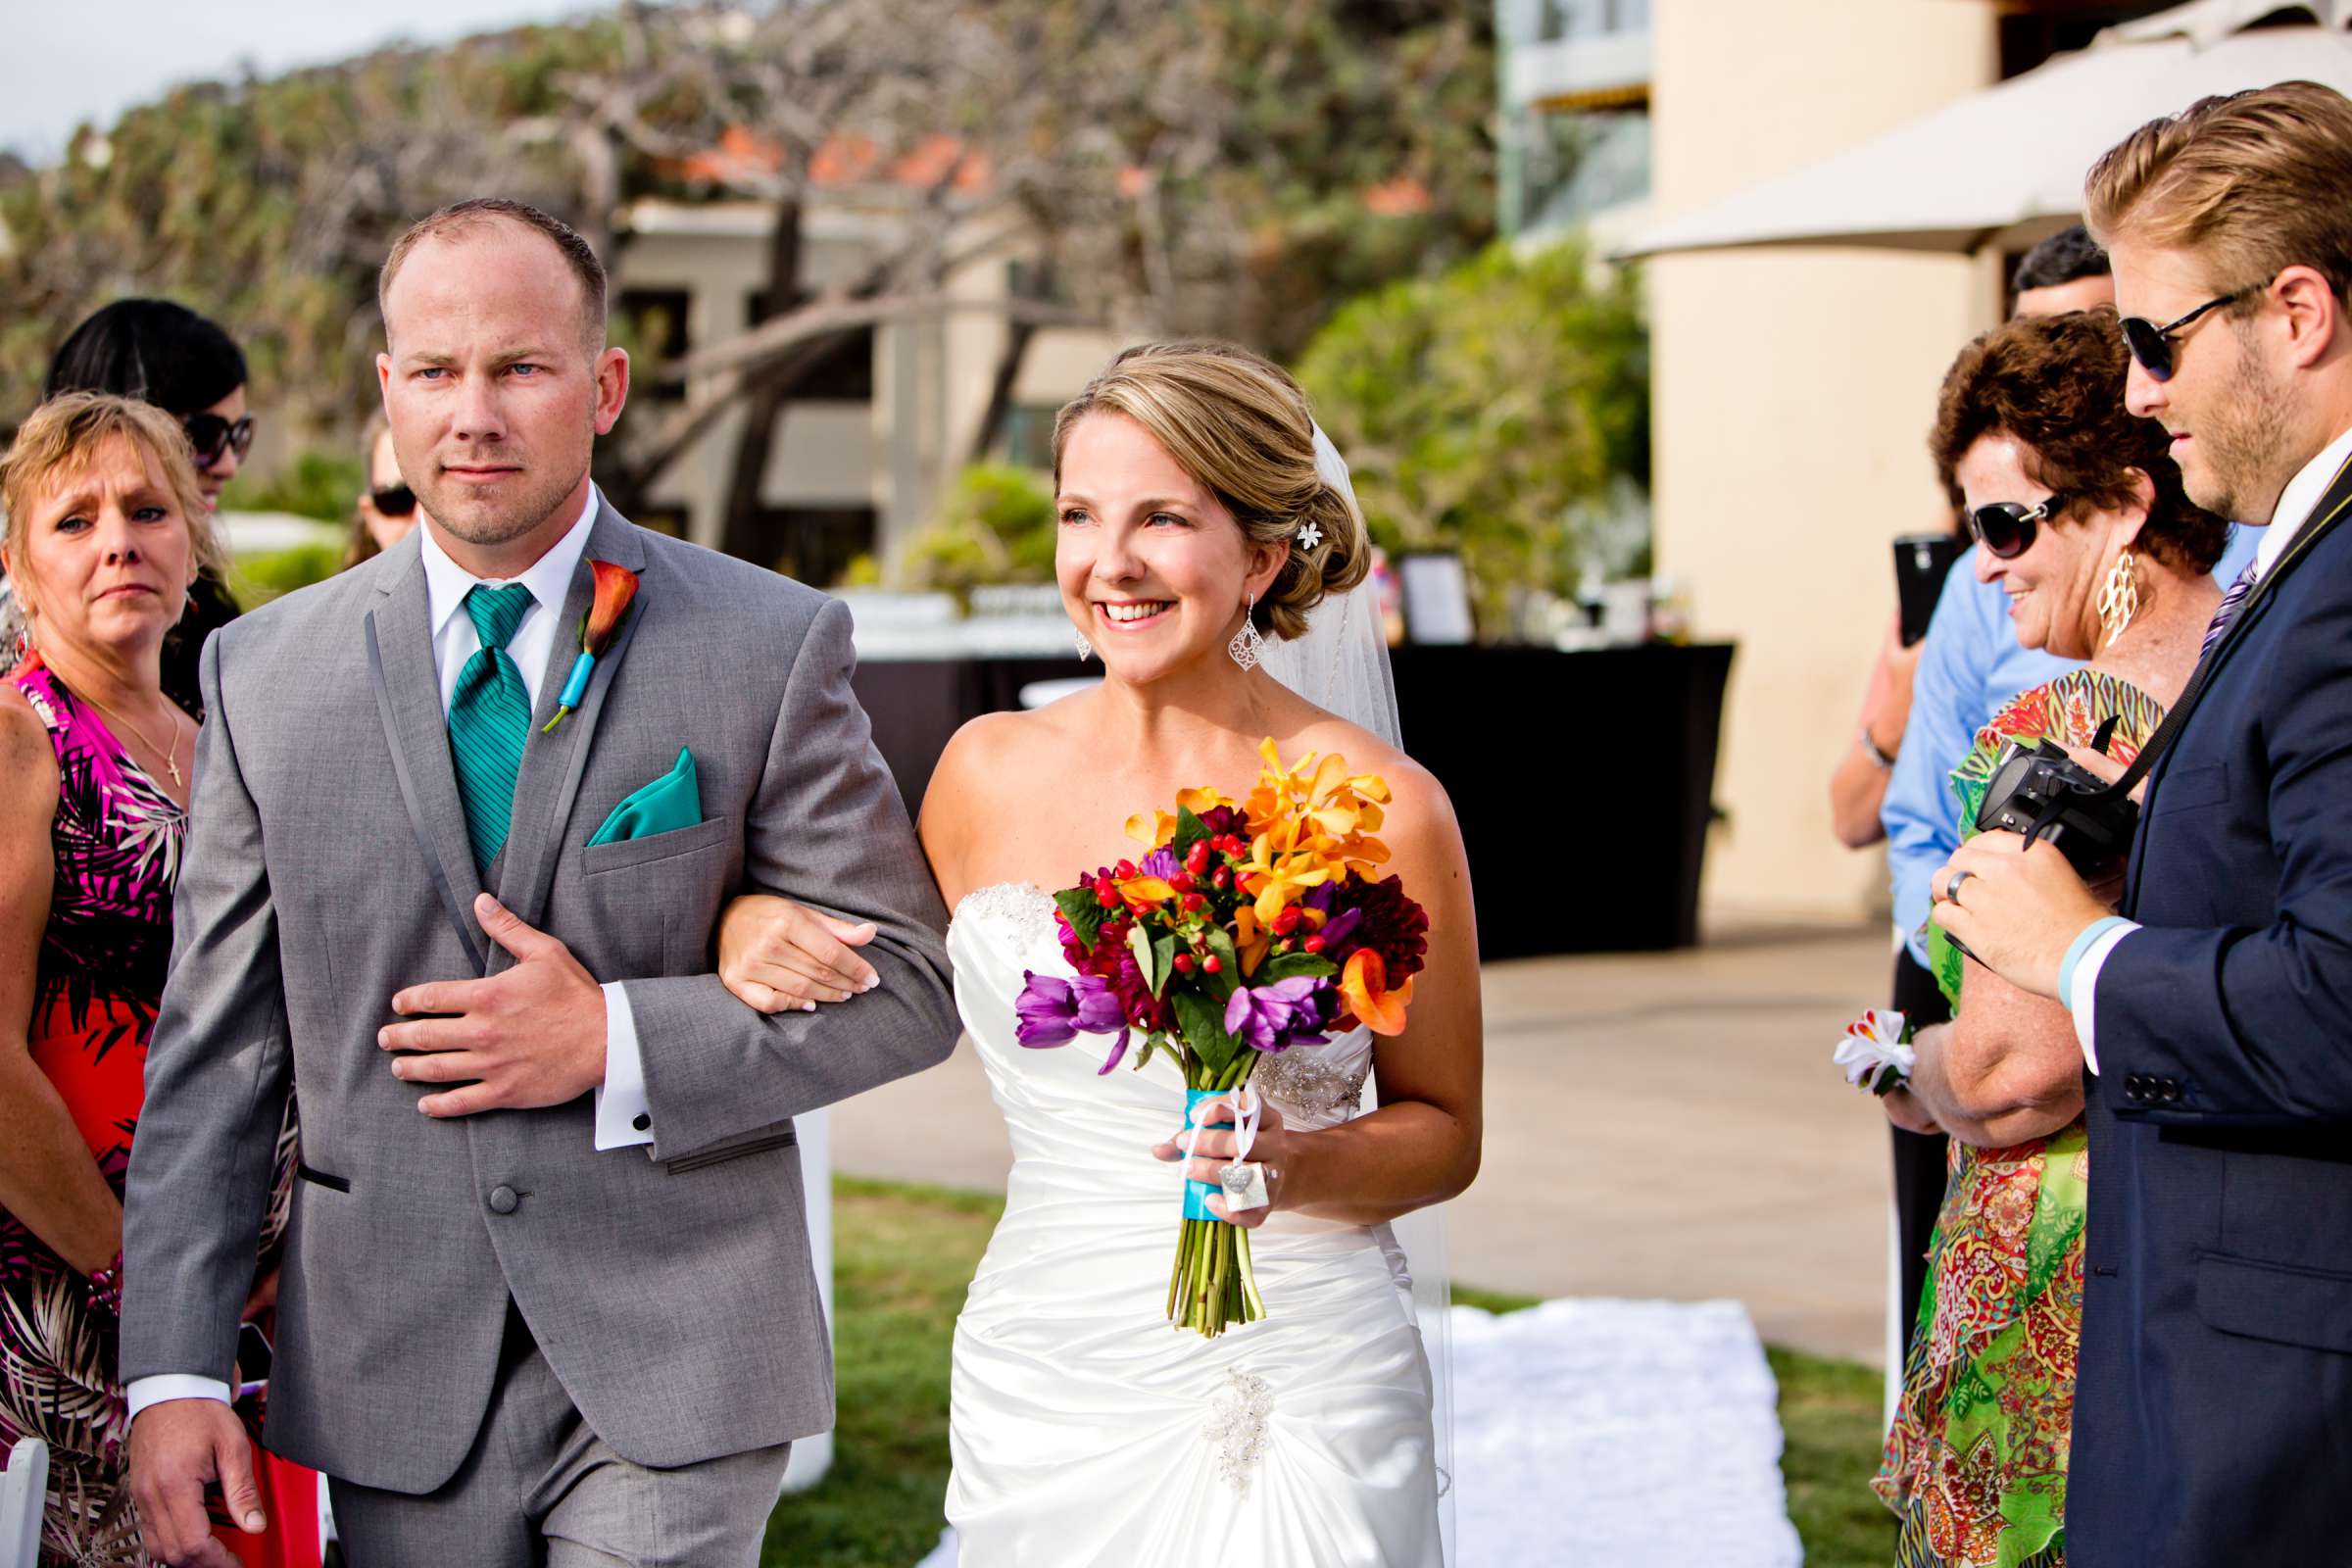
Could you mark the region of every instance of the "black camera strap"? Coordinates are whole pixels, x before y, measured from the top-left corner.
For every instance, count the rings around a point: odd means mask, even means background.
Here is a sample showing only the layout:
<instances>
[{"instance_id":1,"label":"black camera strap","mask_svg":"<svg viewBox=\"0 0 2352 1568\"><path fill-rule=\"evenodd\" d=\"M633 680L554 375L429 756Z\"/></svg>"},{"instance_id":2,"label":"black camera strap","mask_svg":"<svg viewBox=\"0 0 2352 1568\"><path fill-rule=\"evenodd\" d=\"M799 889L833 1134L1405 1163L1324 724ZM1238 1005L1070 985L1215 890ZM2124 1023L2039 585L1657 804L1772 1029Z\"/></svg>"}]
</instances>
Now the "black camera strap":
<instances>
[{"instance_id":1,"label":"black camera strap","mask_svg":"<svg viewBox=\"0 0 2352 1568\"><path fill-rule=\"evenodd\" d=\"M2352 458L2340 466L2310 515L2317 519L2306 525L2240 603L2219 641L2194 669L2188 685L2128 768L2098 799L2107 800L2128 795L2149 772L2176 740L2223 662L2246 634L2276 588L2309 554L2313 547L2352 511Z\"/></svg>"}]
</instances>

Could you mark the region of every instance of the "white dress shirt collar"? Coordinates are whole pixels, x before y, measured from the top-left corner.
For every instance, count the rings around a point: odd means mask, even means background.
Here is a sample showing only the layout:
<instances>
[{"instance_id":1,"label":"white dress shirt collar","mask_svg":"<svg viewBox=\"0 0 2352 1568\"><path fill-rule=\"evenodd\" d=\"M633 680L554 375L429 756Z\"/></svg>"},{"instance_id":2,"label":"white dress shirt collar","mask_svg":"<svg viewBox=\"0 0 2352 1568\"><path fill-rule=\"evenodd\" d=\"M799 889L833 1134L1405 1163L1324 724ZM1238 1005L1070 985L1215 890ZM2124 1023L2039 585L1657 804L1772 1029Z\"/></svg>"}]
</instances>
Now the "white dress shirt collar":
<instances>
[{"instance_id":1,"label":"white dress shirt collar","mask_svg":"<svg viewBox=\"0 0 2352 1568\"><path fill-rule=\"evenodd\" d=\"M481 583L518 582L530 590L536 606L553 613L561 612L576 567L584 552L602 497L594 483L590 484L583 512L568 530L538 561L513 579L481 579L456 563L437 542L430 528L419 526L421 560L427 577L429 624L435 642L471 588Z\"/></svg>"},{"instance_id":2,"label":"white dress shirt collar","mask_svg":"<svg viewBox=\"0 0 2352 1568\"><path fill-rule=\"evenodd\" d=\"M2312 514L2339 468L2352 457L2352 429L2347 429L2328 445L2283 488L2270 524L2258 547L2255 563L2257 578L2264 576L2312 518Z\"/></svg>"}]
</instances>

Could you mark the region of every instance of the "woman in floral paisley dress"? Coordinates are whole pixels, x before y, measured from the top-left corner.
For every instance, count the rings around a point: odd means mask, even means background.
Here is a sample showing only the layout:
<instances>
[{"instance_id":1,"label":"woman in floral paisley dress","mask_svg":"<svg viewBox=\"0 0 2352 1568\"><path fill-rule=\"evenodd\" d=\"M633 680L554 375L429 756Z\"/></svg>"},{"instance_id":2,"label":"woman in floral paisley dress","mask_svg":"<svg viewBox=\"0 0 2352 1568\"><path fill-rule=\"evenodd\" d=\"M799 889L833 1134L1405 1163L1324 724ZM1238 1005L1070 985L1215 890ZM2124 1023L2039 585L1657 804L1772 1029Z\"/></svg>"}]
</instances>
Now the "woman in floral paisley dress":
<instances>
[{"instance_id":1,"label":"woman in floral paisley dress","mask_svg":"<svg viewBox=\"0 0 2352 1568\"><path fill-rule=\"evenodd\" d=\"M13 893L0 926L0 1051L12 1124L0 1142L0 1450L28 1436L49 1446L50 1483L40 1536L42 1565L132 1565L146 1562L125 1480L128 1420L115 1373L122 1192L142 1101L142 1068L171 953L171 906L186 827L184 800L196 727L162 692L159 652L198 563L214 554L184 438L167 414L122 400L79 395L50 404L27 419L0 474L9 526L4 563L28 613L30 649L0 690L0 758L13 788L0 803L0 869ZM267 1457L260 1470L272 1529L259 1538L224 1529L220 1538L246 1564L318 1563L314 1476ZM294 1131L289 1118L255 1299L266 1304L291 1176Z\"/></svg>"},{"instance_id":2,"label":"woman in floral paisley dress","mask_svg":"<svg viewBox=\"0 0 2352 1568\"><path fill-rule=\"evenodd\" d=\"M2029 1034L2051 1051L2077 1051L2071 1017L2058 1004L2028 996L1971 962L1931 926L1932 967L1955 1009L1954 1022L1920 1032L1911 1085L1885 1098L1897 1124L1952 1134L1948 1186L1930 1248L1928 1282L1876 1491L1901 1518L1895 1559L1900 1568L2059 1568L2065 1560L2065 1489L2083 1288L2086 1160L2080 1082L2058 1102L2008 1099L1984 1065L1984 1046ZM2209 575L2228 543L2229 525L2186 501L2162 428L2124 410L2125 353L2112 311L2010 321L1965 349L1946 377L1932 445L1948 487L1963 495L1979 537L1978 575L2005 588L2020 643L2089 662L2011 700L1951 773L1961 834L1970 837L1996 766L2009 744L2051 740L2084 755L2103 747L2109 773L2134 759L2187 680L2221 595Z\"/></svg>"}]
</instances>

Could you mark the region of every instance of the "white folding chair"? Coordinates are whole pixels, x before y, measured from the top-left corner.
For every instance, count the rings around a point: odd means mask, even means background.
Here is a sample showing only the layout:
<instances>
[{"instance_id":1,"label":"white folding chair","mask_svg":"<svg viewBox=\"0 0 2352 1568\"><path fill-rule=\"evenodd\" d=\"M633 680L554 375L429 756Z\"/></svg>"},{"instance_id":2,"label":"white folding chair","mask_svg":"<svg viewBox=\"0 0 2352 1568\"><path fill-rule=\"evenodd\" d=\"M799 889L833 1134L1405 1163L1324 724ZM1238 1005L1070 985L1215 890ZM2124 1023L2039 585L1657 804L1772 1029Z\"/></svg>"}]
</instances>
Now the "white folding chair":
<instances>
[{"instance_id":1,"label":"white folding chair","mask_svg":"<svg viewBox=\"0 0 2352 1568\"><path fill-rule=\"evenodd\" d=\"M35 1568L47 1482L48 1450L44 1443L27 1437L18 1442L8 1455L6 1470L0 1473L0 1568Z\"/></svg>"}]
</instances>

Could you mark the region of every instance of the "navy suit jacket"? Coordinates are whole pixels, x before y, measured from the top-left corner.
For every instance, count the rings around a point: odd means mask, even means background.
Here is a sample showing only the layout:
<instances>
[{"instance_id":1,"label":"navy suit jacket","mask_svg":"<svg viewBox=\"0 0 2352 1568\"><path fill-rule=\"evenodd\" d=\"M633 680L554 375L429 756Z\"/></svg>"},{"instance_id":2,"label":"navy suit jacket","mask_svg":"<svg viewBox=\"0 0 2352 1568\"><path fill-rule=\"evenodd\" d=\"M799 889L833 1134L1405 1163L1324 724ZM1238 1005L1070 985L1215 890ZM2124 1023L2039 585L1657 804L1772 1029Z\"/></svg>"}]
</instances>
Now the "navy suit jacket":
<instances>
[{"instance_id":1,"label":"navy suit jacket","mask_svg":"<svg viewBox=\"0 0 2352 1568\"><path fill-rule=\"evenodd\" d=\"M2089 1171L2086 1291L2068 1497L2068 1558L2075 1568L2168 1568L2352 1562L2352 518L2321 535L2302 562L2252 600L2221 649L2209 688L2151 775L2124 911L2145 926L2117 945L2096 979L2097 1074L2088 1080ZM2352 494L2352 474L2339 473L2313 515L2324 519Z\"/></svg>"}]
</instances>

